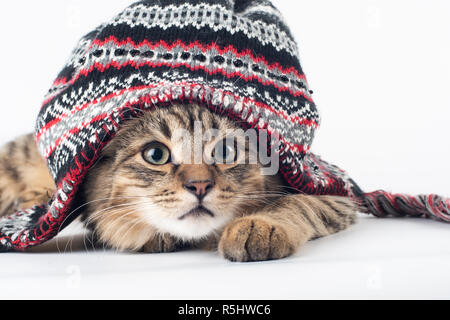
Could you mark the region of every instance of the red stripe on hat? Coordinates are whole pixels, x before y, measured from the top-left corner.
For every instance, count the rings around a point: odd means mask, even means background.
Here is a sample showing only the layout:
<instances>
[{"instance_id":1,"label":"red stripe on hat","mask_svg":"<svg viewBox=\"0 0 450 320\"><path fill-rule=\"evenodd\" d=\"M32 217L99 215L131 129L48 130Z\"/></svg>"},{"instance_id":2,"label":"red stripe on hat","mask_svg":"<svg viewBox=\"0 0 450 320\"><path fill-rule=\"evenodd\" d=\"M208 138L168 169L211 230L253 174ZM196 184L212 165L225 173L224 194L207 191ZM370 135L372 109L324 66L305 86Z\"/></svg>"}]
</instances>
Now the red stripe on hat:
<instances>
[{"instance_id":1,"label":"red stripe on hat","mask_svg":"<svg viewBox=\"0 0 450 320\"><path fill-rule=\"evenodd\" d=\"M161 46L168 50L171 50L178 46L184 49L190 49L197 48L204 52L214 49L219 53L223 55L232 52L238 59L244 56L248 56L255 63L264 63L269 70L277 69L279 71L283 74L293 73L298 79L306 81L305 75L298 72L294 67L284 68L277 62L270 64L263 56L255 56L249 49L239 52L236 48L231 45L229 45L222 49L215 43L205 45L197 41L186 44L180 40L178 40L170 44L163 40L152 43L147 40L138 43L134 42L129 36L126 40L120 41L114 36L110 36L104 40L95 39L90 46L90 50L95 46L102 47L109 43L113 43L118 46L122 46L129 45L137 49L147 45L149 48L154 49Z\"/></svg>"}]
</instances>

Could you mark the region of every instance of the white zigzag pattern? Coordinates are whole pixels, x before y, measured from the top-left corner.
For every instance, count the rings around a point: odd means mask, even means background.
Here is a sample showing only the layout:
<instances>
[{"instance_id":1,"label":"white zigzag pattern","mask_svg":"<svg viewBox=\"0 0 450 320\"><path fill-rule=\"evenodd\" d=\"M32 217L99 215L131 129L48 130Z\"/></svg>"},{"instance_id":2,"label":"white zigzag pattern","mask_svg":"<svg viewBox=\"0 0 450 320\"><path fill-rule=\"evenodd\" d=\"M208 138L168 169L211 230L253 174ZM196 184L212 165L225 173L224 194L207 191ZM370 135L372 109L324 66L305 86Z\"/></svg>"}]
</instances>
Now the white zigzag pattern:
<instances>
[{"instance_id":1,"label":"white zigzag pattern","mask_svg":"<svg viewBox=\"0 0 450 320\"><path fill-rule=\"evenodd\" d=\"M290 39L289 35L272 24L268 24L259 20L257 21L251 21L243 17L237 15L228 9L220 5L210 5L202 3L198 5L184 4L180 6L172 5L165 7L140 5L127 9L116 18L112 25L116 25L125 23L131 27L142 26L149 28L154 27L159 27L165 30L171 27L175 27L182 28L188 26L193 26L199 29L206 26L210 27L215 31L225 30L233 34L238 32L242 32L250 39L257 39L262 45L272 45L278 52L283 50L295 57L298 55L298 50L295 42ZM208 11L212 12L211 17L198 17L199 10ZM142 17L143 12L147 15L154 13L156 15L153 21ZM220 23L215 23L215 13L219 14ZM180 14L184 11L188 13L185 18ZM232 17L236 17L236 24L234 25ZM224 15L228 15L228 19L224 19ZM134 17L135 12L140 15Z\"/></svg>"}]
</instances>

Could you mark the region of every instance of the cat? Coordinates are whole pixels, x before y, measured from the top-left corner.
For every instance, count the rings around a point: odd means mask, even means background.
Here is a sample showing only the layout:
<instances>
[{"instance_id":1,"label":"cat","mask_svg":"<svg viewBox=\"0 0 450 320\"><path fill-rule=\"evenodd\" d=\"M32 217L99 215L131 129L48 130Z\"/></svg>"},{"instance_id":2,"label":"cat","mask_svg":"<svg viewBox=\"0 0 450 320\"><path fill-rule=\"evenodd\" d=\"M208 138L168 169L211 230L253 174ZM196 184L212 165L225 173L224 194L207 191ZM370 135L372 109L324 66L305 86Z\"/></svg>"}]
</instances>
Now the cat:
<instances>
[{"instance_id":1,"label":"cat","mask_svg":"<svg viewBox=\"0 0 450 320\"><path fill-rule=\"evenodd\" d=\"M240 129L237 122L212 112L204 106L195 105L175 105L146 112L141 116L125 123L114 139L102 150L101 157L89 171L76 201L82 211L81 218L87 229L91 231L97 242L116 250L151 253L173 252L188 247L216 249L228 260L239 262L261 261L285 258L297 252L307 241L333 234L348 228L356 222L356 206L348 197L318 196L298 194L286 184L280 174L263 175L261 163L247 163L249 158L250 148L248 144L234 139L230 145L225 139L228 132ZM33 135L29 134L8 144L0 152L0 216L48 202L55 191L55 186L44 161L38 152ZM195 153L186 152L184 139L175 139L175 132L181 129L193 135L196 121L201 124L203 130L216 129L220 134L203 142L203 149L210 151L211 158L209 163L190 164ZM220 161L226 158L232 161Z\"/></svg>"}]
</instances>

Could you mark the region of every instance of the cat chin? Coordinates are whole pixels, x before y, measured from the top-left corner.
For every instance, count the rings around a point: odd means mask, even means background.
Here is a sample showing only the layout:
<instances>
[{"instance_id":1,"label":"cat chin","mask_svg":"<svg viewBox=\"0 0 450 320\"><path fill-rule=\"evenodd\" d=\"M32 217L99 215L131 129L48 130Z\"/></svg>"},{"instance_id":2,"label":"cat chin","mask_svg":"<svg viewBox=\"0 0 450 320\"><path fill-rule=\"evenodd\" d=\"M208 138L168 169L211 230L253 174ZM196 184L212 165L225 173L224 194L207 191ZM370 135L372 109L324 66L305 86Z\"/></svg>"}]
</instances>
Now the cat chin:
<instances>
[{"instance_id":1,"label":"cat chin","mask_svg":"<svg viewBox=\"0 0 450 320\"><path fill-rule=\"evenodd\" d=\"M192 241L204 239L225 227L232 219L232 217L223 216L218 216L212 217L208 215L198 216L190 216L180 220L180 219L168 216L167 212L160 212L154 208L144 211L144 219L154 228L161 233L166 233L185 241Z\"/></svg>"}]
</instances>

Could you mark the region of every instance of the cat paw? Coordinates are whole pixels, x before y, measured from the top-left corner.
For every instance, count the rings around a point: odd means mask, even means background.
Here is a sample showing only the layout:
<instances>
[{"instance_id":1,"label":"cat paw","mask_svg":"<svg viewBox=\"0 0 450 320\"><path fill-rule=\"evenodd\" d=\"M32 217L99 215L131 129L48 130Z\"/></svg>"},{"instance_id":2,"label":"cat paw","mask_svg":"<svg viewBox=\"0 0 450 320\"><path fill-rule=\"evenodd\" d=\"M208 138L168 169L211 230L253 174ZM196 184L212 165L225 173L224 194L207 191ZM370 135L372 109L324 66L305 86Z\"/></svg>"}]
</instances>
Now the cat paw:
<instances>
[{"instance_id":1,"label":"cat paw","mask_svg":"<svg viewBox=\"0 0 450 320\"><path fill-rule=\"evenodd\" d=\"M168 235L158 235L160 236L156 236L145 244L142 249L142 252L147 253L167 253L174 252L180 250L181 246L180 242L174 238Z\"/></svg>"},{"instance_id":2,"label":"cat paw","mask_svg":"<svg viewBox=\"0 0 450 320\"><path fill-rule=\"evenodd\" d=\"M219 250L224 257L229 260L235 262L247 262L262 261L280 259L290 256L294 251L294 247L290 242L287 233L282 226L260 218L254 217L245 217L237 220L229 225L225 230L219 244Z\"/></svg>"}]
</instances>

